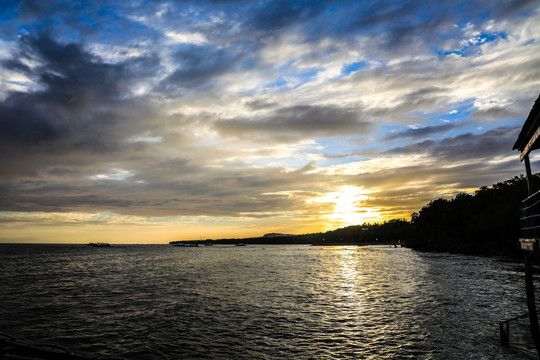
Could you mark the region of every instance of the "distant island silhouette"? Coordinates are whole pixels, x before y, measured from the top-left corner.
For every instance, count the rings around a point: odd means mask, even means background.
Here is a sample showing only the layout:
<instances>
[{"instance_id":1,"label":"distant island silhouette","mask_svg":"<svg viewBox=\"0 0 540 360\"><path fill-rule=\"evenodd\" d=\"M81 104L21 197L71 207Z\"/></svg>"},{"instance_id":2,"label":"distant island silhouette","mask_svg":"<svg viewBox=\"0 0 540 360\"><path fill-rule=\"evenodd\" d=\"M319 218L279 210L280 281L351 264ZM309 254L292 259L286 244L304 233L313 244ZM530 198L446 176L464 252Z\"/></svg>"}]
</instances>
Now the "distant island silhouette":
<instances>
[{"instance_id":1,"label":"distant island silhouette","mask_svg":"<svg viewBox=\"0 0 540 360\"><path fill-rule=\"evenodd\" d=\"M296 235L277 233L269 233L259 237L208 240L174 241L169 244L182 243L243 244L307 244L325 246L335 245L400 244L413 249L423 251L445 252L480 255L518 257L520 254L516 245L520 234L519 219L521 200L527 196L527 179L521 175L493 185L481 187L472 194L461 193L450 199L438 198L425 205L420 211L411 214L411 220L395 219L379 223L367 223L349 226L325 232ZM534 180L540 184L540 175L534 174Z\"/></svg>"}]
</instances>

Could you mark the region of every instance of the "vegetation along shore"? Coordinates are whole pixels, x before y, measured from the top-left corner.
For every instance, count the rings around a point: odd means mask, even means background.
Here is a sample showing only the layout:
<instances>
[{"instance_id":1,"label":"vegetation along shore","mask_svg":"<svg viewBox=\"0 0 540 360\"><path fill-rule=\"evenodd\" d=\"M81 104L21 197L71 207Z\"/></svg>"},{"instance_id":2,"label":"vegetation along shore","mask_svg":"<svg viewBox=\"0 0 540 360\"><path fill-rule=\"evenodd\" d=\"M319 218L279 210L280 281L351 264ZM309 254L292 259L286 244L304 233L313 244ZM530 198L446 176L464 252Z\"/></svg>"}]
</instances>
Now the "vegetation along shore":
<instances>
[{"instance_id":1,"label":"vegetation along shore","mask_svg":"<svg viewBox=\"0 0 540 360\"><path fill-rule=\"evenodd\" d=\"M297 235L273 233L259 237L236 239L205 240L206 243L221 244L235 244L239 242L247 244L294 244L339 245L388 244L401 243L415 250L459 253L475 255L501 255L513 257L519 256L517 245L519 234L519 218L521 202L527 195L527 179L523 176L517 176L508 180L489 186L481 187L472 194L461 193L450 199L439 198L426 205L418 212L412 214L410 221L403 219L396 219L381 223L354 225L326 232ZM540 178L537 173L534 178L540 182ZM185 243L201 242L194 240Z\"/></svg>"}]
</instances>

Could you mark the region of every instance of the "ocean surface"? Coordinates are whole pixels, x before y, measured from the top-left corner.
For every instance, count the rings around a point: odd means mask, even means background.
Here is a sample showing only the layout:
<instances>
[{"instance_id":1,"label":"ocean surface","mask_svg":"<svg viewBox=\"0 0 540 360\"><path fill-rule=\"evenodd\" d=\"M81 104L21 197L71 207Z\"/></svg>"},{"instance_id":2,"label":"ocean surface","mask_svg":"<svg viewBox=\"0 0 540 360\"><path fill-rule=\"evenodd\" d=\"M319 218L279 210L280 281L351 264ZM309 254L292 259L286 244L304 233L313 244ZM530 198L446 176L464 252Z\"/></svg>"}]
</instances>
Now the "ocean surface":
<instances>
[{"instance_id":1,"label":"ocean surface","mask_svg":"<svg viewBox=\"0 0 540 360\"><path fill-rule=\"evenodd\" d=\"M97 248L81 245L0 245L0 331L28 341L60 344L76 352L101 356L119 356L128 359L521 359L535 356L527 332L527 319L513 322L510 350L499 345L499 322L527 312L522 268L520 264L479 257L415 252L409 249L378 246L325 247L286 245L217 246L192 248L163 245L114 245L109 248Z\"/></svg>"}]
</instances>

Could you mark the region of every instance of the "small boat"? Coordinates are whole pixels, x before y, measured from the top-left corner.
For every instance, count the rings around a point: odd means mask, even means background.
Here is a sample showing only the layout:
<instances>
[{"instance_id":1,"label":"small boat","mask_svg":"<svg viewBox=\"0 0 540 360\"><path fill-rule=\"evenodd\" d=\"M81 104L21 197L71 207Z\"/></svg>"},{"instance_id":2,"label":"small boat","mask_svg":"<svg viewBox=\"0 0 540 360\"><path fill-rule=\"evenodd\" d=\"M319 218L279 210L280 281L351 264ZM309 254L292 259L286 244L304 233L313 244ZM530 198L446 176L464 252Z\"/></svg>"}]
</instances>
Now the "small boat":
<instances>
[{"instance_id":1,"label":"small boat","mask_svg":"<svg viewBox=\"0 0 540 360\"><path fill-rule=\"evenodd\" d=\"M108 243L101 242L98 242L94 243L90 243L87 245L94 247L108 247L112 246Z\"/></svg>"},{"instance_id":2,"label":"small boat","mask_svg":"<svg viewBox=\"0 0 540 360\"><path fill-rule=\"evenodd\" d=\"M246 244L244 243L238 243L234 246L246 246Z\"/></svg>"}]
</instances>

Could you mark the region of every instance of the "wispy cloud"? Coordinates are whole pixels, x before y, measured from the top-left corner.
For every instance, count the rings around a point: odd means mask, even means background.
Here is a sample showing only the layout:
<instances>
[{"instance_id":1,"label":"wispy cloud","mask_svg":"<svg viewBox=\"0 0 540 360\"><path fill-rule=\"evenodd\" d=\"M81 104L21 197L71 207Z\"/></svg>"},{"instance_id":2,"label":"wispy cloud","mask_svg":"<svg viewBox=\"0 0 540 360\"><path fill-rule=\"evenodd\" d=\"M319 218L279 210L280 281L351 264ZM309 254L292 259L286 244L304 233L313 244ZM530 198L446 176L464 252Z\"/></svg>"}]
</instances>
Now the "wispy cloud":
<instances>
[{"instance_id":1,"label":"wispy cloud","mask_svg":"<svg viewBox=\"0 0 540 360\"><path fill-rule=\"evenodd\" d=\"M264 230L285 232L316 231L359 221L405 217L434 198L471 190L522 173L522 167L510 148L540 89L540 44L537 40L540 9L534 0L406 2L387 3L326 1L310 2L285 1L111 2L80 4L59 0L43 4L24 1L7 4L0 16L0 205L6 237L29 238L13 224L75 226L82 224L113 232L120 224L140 229L167 219L180 219L176 231L192 235L213 221L213 234L237 236L261 234Z\"/></svg>"},{"instance_id":2,"label":"wispy cloud","mask_svg":"<svg viewBox=\"0 0 540 360\"><path fill-rule=\"evenodd\" d=\"M442 124L434 125L430 125L422 127L411 126L407 129L390 133L387 137L387 139L392 139L415 138L426 138L432 135L446 132L455 128L457 125L450 123L444 123Z\"/></svg>"}]
</instances>

